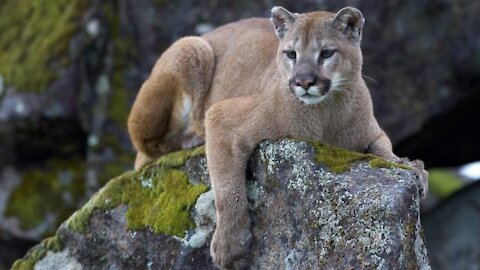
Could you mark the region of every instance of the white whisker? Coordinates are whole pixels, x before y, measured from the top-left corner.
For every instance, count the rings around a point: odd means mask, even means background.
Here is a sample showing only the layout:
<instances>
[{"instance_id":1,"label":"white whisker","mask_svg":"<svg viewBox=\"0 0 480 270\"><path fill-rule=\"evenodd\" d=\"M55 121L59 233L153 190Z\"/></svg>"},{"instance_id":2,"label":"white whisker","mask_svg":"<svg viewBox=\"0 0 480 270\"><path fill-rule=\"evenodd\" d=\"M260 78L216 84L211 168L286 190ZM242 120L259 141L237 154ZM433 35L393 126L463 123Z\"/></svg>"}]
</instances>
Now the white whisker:
<instances>
[{"instance_id":1,"label":"white whisker","mask_svg":"<svg viewBox=\"0 0 480 270\"><path fill-rule=\"evenodd\" d=\"M343 78L338 74L340 73L334 73L332 76L330 91L338 91L342 89L351 84L351 81L345 78Z\"/></svg>"},{"instance_id":2,"label":"white whisker","mask_svg":"<svg viewBox=\"0 0 480 270\"><path fill-rule=\"evenodd\" d=\"M360 72L357 71L353 69L351 69L349 70L357 74L358 75L362 76L362 77L371 81L376 84L378 84L378 82L376 80L369 76L365 75Z\"/></svg>"}]
</instances>

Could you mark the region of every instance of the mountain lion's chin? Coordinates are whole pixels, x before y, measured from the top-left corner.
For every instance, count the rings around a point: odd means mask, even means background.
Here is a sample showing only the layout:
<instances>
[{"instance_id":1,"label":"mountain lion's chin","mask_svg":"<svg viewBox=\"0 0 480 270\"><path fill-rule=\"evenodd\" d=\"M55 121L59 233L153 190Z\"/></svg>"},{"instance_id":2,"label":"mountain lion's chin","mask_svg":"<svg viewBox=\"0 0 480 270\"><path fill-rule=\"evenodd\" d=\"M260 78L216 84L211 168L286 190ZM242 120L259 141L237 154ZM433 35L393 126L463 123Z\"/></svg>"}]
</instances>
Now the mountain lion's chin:
<instances>
[{"instance_id":1,"label":"mountain lion's chin","mask_svg":"<svg viewBox=\"0 0 480 270\"><path fill-rule=\"evenodd\" d=\"M325 97L325 95L320 95L320 96L308 94L306 94L302 96L297 97L302 101L302 102L308 105L312 105L320 103Z\"/></svg>"}]
</instances>

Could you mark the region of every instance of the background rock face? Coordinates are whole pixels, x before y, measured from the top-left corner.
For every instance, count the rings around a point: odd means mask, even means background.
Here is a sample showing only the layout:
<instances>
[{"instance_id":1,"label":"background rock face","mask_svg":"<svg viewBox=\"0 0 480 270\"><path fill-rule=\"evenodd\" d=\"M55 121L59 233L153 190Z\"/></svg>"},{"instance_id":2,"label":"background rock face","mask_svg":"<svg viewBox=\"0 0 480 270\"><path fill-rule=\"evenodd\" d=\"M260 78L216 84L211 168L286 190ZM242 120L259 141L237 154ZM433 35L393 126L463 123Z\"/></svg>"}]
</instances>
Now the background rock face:
<instances>
[{"instance_id":1,"label":"background rock face","mask_svg":"<svg viewBox=\"0 0 480 270\"><path fill-rule=\"evenodd\" d=\"M316 162L319 150L326 146L286 140L275 142L263 142L252 158L250 164L251 178L248 183L253 233L250 269L372 269L430 269L420 224L418 191L411 171L398 168L372 168L366 155L362 161L349 161L340 158L336 161L345 165L346 171L339 174L333 172L326 164ZM204 156L196 154L187 154L192 159L179 162L175 155L164 156L159 162L138 172L129 173L112 180L83 208L62 225L52 241L57 245L44 243L38 247L44 253L33 260L33 250L22 260L17 262L13 268L17 269L28 264L35 264L36 269L49 269L53 266L70 265L80 265L88 269L214 269L209 254L209 245L215 222L212 191L201 194L191 212L195 227L186 227L186 233L155 233L158 223L168 223L177 217L164 218L140 229L132 228L130 217L145 207L149 207L148 193L139 201L116 205L115 185L125 190L135 189L137 185L147 190L152 190L164 180L155 178L166 170L176 168L185 170L197 187L208 178ZM153 177L152 187L142 184L148 177ZM348 157L354 153L336 149L343 156ZM161 207L149 209L153 213L162 211ZM79 214L90 208L89 215ZM77 224L85 224L81 232Z\"/></svg>"},{"instance_id":2,"label":"background rock face","mask_svg":"<svg viewBox=\"0 0 480 270\"><path fill-rule=\"evenodd\" d=\"M480 269L480 232L478 229L480 226L480 218L479 214L480 210L480 183L477 182L469 188L458 193L444 202L436 209L427 215L423 222L427 239L427 244L433 269Z\"/></svg>"}]
</instances>

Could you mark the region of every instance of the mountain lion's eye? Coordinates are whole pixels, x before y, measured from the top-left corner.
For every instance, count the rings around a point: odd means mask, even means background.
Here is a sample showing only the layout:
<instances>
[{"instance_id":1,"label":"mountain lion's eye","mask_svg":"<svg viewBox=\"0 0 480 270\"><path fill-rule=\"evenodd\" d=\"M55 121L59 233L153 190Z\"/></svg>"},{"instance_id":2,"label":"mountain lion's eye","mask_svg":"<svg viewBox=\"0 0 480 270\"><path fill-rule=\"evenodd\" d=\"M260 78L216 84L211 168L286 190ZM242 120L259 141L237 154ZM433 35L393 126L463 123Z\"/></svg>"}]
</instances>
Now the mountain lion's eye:
<instances>
[{"instance_id":1,"label":"mountain lion's eye","mask_svg":"<svg viewBox=\"0 0 480 270\"><path fill-rule=\"evenodd\" d=\"M292 50L288 50L290 51L286 51L284 52L286 56L290 59L295 60L296 58L296 52Z\"/></svg>"},{"instance_id":2,"label":"mountain lion's eye","mask_svg":"<svg viewBox=\"0 0 480 270\"><path fill-rule=\"evenodd\" d=\"M324 59L329 58L335 53L335 50L330 50L326 49L328 50L322 50L320 54L320 57Z\"/></svg>"}]
</instances>

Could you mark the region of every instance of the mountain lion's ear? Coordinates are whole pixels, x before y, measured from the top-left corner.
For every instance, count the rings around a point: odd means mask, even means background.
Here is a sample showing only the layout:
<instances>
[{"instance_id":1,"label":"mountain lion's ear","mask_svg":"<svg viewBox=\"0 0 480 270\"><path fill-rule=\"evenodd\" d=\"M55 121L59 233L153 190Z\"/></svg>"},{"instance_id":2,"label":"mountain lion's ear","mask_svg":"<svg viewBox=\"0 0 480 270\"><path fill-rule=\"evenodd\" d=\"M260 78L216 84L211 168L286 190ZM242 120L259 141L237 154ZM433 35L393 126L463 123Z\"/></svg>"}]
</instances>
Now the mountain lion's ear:
<instances>
[{"instance_id":1,"label":"mountain lion's ear","mask_svg":"<svg viewBox=\"0 0 480 270\"><path fill-rule=\"evenodd\" d=\"M352 38L360 43L362 34L362 30L365 20L362 14L358 9L351 7L346 7L338 11L333 20L333 25L339 30L345 34L350 38Z\"/></svg>"},{"instance_id":2,"label":"mountain lion's ear","mask_svg":"<svg viewBox=\"0 0 480 270\"><path fill-rule=\"evenodd\" d=\"M286 33L291 27L295 21L296 15L291 13L287 10L285 8L278 6L276 6L272 8L271 12L271 16L270 20L274 26L276 34L280 39L284 37Z\"/></svg>"}]
</instances>

